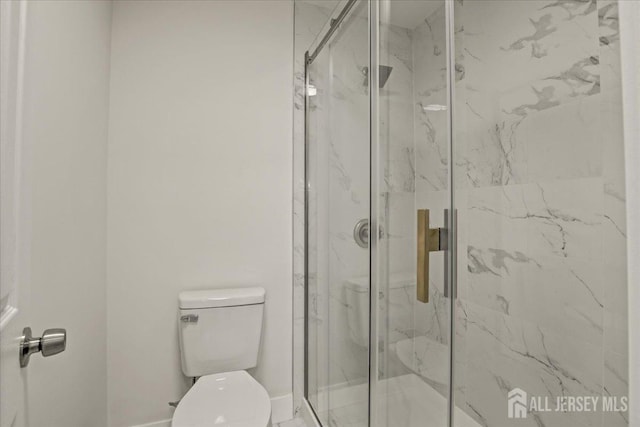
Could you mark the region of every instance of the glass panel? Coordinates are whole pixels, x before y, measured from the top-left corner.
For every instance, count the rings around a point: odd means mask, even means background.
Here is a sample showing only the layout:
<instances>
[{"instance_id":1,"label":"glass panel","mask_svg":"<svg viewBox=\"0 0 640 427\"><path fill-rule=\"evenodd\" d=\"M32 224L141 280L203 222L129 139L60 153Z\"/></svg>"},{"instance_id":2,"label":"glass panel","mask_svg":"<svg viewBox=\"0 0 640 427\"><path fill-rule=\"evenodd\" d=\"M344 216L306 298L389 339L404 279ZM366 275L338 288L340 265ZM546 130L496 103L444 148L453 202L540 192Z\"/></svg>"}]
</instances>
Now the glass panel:
<instances>
[{"instance_id":1,"label":"glass panel","mask_svg":"<svg viewBox=\"0 0 640 427\"><path fill-rule=\"evenodd\" d=\"M428 276L418 282L417 269L426 267L426 260L418 260L418 210L429 210L429 229L443 228L450 203L449 153L450 149L448 94L447 15L445 1L409 1L395 0L380 2L379 52L378 113L378 151L375 198L382 234L376 255L379 296L378 305L378 372L374 395L376 426L445 427L448 422L450 371L450 304L446 270L449 264L444 250L424 253L429 265ZM419 301L416 294L423 289L428 297L428 302Z\"/></svg>"},{"instance_id":2,"label":"glass panel","mask_svg":"<svg viewBox=\"0 0 640 427\"><path fill-rule=\"evenodd\" d=\"M326 391L329 384L328 375L329 330L328 325L328 243L326 211L318 212L322 207L327 205L326 183L328 174L328 168L325 149L318 148L318 141L327 141L327 135L322 135L327 131L327 127L323 122L327 120L328 90L328 75L329 63L328 56L323 51L313 63L308 65L307 72L309 79L307 102L307 160L306 169L308 186L307 207L307 270L306 274L307 322L307 356L306 387L307 399L319 416L326 414L328 401Z\"/></svg>"},{"instance_id":3,"label":"glass panel","mask_svg":"<svg viewBox=\"0 0 640 427\"><path fill-rule=\"evenodd\" d=\"M557 399L617 397L618 404L627 393L626 281L624 173L617 14L617 2L608 0L564 1L479 1L457 2L455 10L458 78L455 102L455 169L460 251L458 255L458 296L456 312L455 404L480 426L627 426L626 411L602 412L602 404L587 410L556 411ZM534 398L546 405L535 411L527 412Z\"/></svg>"},{"instance_id":4,"label":"glass panel","mask_svg":"<svg viewBox=\"0 0 640 427\"><path fill-rule=\"evenodd\" d=\"M360 223L365 241L369 216L370 172L369 97L366 81L366 71L369 61L367 2L361 1L355 4L341 25L308 68L309 83L307 125L307 166L308 239L307 296L308 300L307 397L324 426L358 425L366 426L368 422L369 304L369 251L366 241L360 247L354 235L354 228Z\"/></svg>"}]
</instances>

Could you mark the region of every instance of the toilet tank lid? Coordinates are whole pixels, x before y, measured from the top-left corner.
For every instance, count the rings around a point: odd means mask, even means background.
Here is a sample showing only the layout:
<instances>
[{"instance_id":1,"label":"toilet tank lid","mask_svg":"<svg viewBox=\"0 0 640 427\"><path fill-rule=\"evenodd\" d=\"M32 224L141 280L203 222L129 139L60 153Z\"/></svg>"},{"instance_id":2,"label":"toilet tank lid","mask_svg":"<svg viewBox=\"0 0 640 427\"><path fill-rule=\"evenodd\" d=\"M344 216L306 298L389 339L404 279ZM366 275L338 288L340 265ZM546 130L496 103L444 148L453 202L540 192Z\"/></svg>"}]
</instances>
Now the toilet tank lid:
<instances>
[{"instance_id":1,"label":"toilet tank lid","mask_svg":"<svg viewBox=\"0 0 640 427\"><path fill-rule=\"evenodd\" d=\"M218 289L191 291L184 291L179 294L179 308L184 309L211 308L247 305L264 303L265 297L265 290L261 287L253 287L249 288L240 288Z\"/></svg>"}]
</instances>

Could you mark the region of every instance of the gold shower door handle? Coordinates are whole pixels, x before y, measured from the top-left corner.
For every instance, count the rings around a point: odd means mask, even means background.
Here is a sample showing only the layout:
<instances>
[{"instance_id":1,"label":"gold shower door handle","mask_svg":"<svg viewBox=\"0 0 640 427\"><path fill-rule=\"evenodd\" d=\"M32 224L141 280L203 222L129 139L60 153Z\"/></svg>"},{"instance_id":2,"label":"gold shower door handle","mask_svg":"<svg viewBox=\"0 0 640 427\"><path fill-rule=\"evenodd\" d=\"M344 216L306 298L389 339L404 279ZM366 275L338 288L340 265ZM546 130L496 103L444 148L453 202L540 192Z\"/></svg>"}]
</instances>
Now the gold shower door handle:
<instances>
[{"instance_id":1,"label":"gold shower door handle","mask_svg":"<svg viewBox=\"0 0 640 427\"><path fill-rule=\"evenodd\" d=\"M425 303L429 303L429 267L430 269L429 256L430 252L440 251L445 249L446 241L446 229L442 228L429 228L430 221L428 209L419 209L417 213L417 297L418 301Z\"/></svg>"}]
</instances>

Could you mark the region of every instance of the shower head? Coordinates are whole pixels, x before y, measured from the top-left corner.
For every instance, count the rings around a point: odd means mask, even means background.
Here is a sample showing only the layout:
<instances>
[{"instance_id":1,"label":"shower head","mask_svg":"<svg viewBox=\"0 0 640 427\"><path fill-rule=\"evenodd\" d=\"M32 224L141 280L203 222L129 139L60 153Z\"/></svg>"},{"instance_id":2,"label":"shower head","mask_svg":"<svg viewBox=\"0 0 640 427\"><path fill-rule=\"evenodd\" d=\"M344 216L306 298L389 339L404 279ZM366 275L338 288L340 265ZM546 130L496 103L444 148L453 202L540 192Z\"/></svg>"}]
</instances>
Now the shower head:
<instances>
[{"instance_id":1,"label":"shower head","mask_svg":"<svg viewBox=\"0 0 640 427\"><path fill-rule=\"evenodd\" d=\"M393 67L384 65L379 65L379 88L383 88L385 85L392 71ZM363 68L363 73L365 77L363 84L366 88L369 83L369 70L368 66Z\"/></svg>"}]
</instances>

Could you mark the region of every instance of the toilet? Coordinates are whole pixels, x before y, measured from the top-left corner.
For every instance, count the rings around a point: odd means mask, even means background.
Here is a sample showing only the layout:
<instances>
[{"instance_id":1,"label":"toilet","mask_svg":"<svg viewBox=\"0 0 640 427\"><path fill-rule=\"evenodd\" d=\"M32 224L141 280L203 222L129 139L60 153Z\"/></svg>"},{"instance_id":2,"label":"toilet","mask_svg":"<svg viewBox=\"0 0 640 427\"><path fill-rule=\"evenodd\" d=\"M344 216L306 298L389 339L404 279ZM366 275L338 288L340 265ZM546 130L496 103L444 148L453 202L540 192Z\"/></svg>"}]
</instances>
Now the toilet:
<instances>
[{"instance_id":1,"label":"toilet","mask_svg":"<svg viewBox=\"0 0 640 427\"><path fill-rule=\"evenodd\" d=\"M271 406L270 399L264 387L244 370L256 367L260 344L265 294L265 289L258 287L253 288L221 289L183 292L179 294L179 316L178 321L182 371L186 376L198 379L178 404L172 420L171 427L231 427L271 427Z\"/></svg>"}]
</instances>

